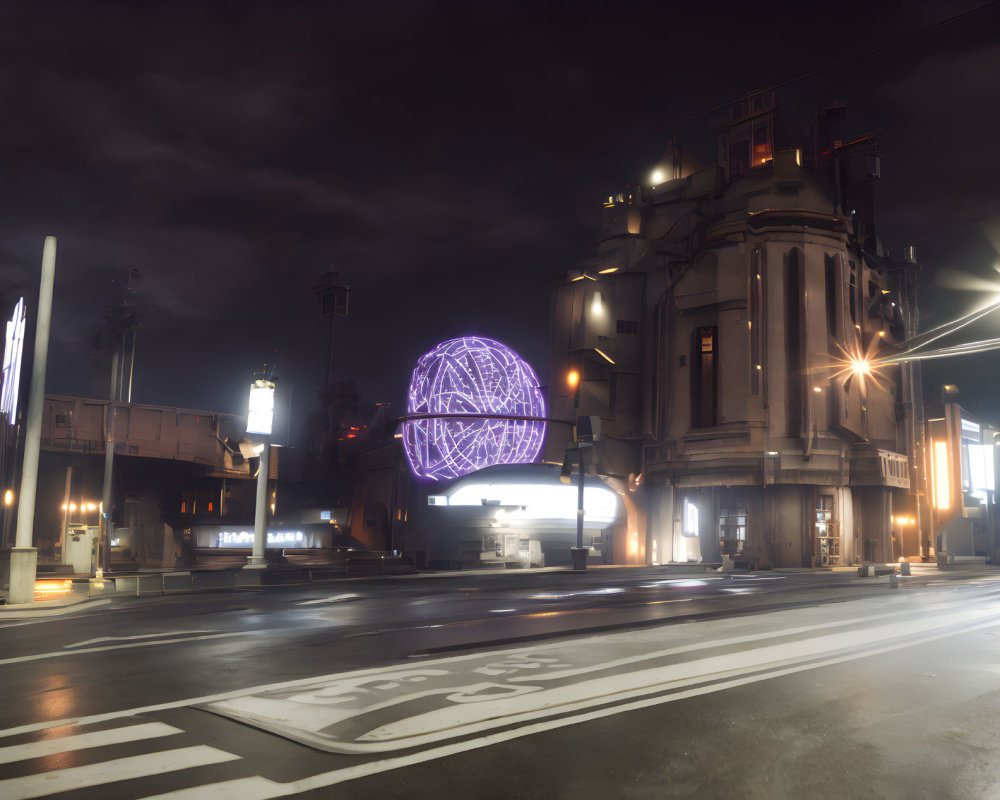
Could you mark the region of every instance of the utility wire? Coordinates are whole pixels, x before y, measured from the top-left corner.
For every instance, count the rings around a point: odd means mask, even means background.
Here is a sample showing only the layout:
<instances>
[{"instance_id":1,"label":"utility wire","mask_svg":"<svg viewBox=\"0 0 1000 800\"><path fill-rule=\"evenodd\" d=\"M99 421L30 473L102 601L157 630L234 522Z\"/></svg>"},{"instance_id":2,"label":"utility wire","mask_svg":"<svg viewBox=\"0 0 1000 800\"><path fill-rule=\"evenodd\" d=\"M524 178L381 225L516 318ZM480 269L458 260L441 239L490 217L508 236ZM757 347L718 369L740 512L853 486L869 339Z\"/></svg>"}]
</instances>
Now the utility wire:
<instances>
[{"instance_id":1,"label":"utility wire","mask_svg":"<svg viewBox=\"0 0 1000 800\"><path fill-rule=\"evenodd\" d=\"M912 353L1000 309L1000 298L986 306L950 322L945 323L901 343L905 349L904 354Z\"/></svg>"}]
</instances>

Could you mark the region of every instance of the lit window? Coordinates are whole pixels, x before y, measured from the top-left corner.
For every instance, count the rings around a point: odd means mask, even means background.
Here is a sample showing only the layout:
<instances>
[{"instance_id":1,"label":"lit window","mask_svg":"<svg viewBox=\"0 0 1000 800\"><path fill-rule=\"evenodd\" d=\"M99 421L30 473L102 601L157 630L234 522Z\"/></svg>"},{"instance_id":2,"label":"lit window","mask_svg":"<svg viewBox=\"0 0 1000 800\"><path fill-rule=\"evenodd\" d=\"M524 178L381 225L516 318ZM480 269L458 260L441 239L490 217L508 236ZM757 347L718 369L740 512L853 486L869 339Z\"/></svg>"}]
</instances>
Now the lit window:
<instances>
[{"instance_id":1,"label":"lit window","mask_svg":"<svg viewBox=\"0 0 1000 800\"><path fill-rule=\"evenodd\" d=\"M717 327L702 327L695 330L693 359L691 423L692 427L709 427L717 425Z\"/></svg>"},{"instance_id":2,"label":"lit window","mask_svg":"<svg viewBox=\"0 0 1000 800\"><path fill-rule=\"evenodd\" d=\"M686 497L683 502L682 536L687 537L699 537L699 515L697 506L688 499Z\"/></svg>"}]
</instances>

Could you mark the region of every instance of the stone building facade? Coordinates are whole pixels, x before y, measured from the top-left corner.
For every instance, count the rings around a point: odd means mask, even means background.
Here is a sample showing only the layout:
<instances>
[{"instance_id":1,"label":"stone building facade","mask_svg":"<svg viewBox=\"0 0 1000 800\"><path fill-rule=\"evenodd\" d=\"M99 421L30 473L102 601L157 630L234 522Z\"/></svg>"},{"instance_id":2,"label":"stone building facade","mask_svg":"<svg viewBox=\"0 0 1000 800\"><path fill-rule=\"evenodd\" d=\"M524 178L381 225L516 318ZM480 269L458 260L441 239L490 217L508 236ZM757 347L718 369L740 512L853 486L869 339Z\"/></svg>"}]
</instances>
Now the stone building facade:
<instances>
[{"instance_id":1,"label":"stone building facade","mask_svg":"<svg viewBox=\"0 0 1000 800\"><path fill-rule=\"evenodd\" d=\"M592 469L623 496L629 520L615 543L616 563L717 562L724 555L760 567L843 565L914 555L894 529L896 517L922 524L923 428L918 367L908 364L867 371L867 359L887 356L916 331L915 257L911 249L889 254L878 240L874 210L880 158L873 137L844 140L842 106L819 111L807 135L783 129L772 92L763 92L733 104L716 165L694 169L673 142L645 184L608 197L595 256L570 271L553 296L550 390L552 417L599 417L600 434L586 452ZM561 462L574 443L567 426L552 426L546 458Z\"/></svg>"}]
</instances>

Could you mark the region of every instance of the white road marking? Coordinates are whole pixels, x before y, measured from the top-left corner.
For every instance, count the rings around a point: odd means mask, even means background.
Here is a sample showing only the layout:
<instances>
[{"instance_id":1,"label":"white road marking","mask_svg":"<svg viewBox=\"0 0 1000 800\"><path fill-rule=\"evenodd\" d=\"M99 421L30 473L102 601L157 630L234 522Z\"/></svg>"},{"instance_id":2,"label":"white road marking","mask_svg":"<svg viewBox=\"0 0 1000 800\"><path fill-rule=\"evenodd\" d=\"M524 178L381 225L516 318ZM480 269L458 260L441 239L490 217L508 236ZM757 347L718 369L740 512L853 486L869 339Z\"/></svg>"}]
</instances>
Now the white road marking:
<instances>
[{"instance_id":1,"label":"white road marking","mask_svg":"<svg viewBox=\"0 0 1000 800\"><path fill-rule=\"evenodd\" d=\"M63 648L75 648L95 644L102 642L139 640L153 638L171 636L176 636L184 634L204 634L216 632L212 630L200 631L188 631L173 631L157 633L140 634L129 636L105 636L66 645Z\"/></svg>"},{"instance_id":2,"label":"white road marking","mask_svg":"<svg viewBox=\"0 0 1000 800\"><path fill-rule=\"evenodd\" d=\"M420 666L420 684L413 682L414 672L389 671L384 680L408 684L399 691L378 692L378 686L333 679L294 696L282 692L247 696L206 706L208 710L334 753L374 753L424 746L501 727L619 702L709 681L788 666L846 651L855 651L892 640L899 641L997 618L994 606L975 609L838 632L668 664L648 663L649 655L625 661L641 665L639 669L623 671L621 661L602 660L602 655L621 647L615 640L587 641L536 649L524 663L506 659L512 677L497 676L484 683L481 675ZM581 653L591 653L596 662L580 668L548 672L539 669L538 652L556 653L562 661L577 661ZM422 700L430 709L415 715L404 711L408 703ZM558 683L561 678L600 673L584 680Z\"/></svg>"},{"instance_id":3,"label":"white road marking","mask_svg":"<svg viewBox=\"0 0 1000 800\"><path fill-rule=\"evenodd\" d=\"M359 594L348 593L329 597L303 601L296 604L299 605L309 605L335 603L345 602L356 599L361 599Z\"/></svg>"},{"instance_id":4,"label":"white road marking","mask_svg":"<svg viewBox=\"0 0 1000 800\"><path fill-rule=\"evenodd\" d=\"M163 774L181 770L236 760L240 757L211 747L202 745L119 759L0 781L0 796L6 800L27 800L56 793L91 787L126 780Z\"/></svg>"},{"instance_id":5,"label":"white road marking","mask_svg":"<svg viewBox=\"0 0 1000 800\"><path fill-rule=\"evenodd\" d=\"M630 703L530 725L392 758L380 759L286 783L280 783L258 776L210 784L149 796L142 800L225 800L234 796L244 800L264 800L322 789L349 781L490 746L522 737L693 697L796 673L869 657L927 643L958 634L982 630L1000 625L1000 620L991 620L958 630L950 629L859 653L851 653L815 662L787 667L763 674L750 675L706 686L697 687L663 696L642 699Z\"/></svg>"},{"instance_id":6,"label":"white road marking","mask_svg":"<svg viewBox=\"0 0 1000 800\"><path fill-rule=\"evenodd\" d=\"M333 675L317 676L231 690L226 692L79 717L72 717L27 724L0 731L0 738L29 733L61 726L91 724L172 709L208 704L258 693L313 685L334 677L347 680L382 674L386 671L386 667L371 667ZM432 667L444 664L456 663L486 657L505 657L521 653L537 652L539 647L504 649L460 655L420 662L419 667ZM787 635L789 631L806 632L838 625L857 625L891 616L887 613L855 618L753 635L762 638L775 638ZM692 649L724 646L728 640L710 640L692 645ZM937 607L967 607L968 601L963 599L961 603L954 601ZM788 613L781 610L755 615L760 618L777 614ZM841 608L853 603L862 604L865 600L845 602ZM892 603L894 599L888 599L882 603ZM734 641L743 639L735 636ZM894 602L901 602L898 596ZM542 645L550 647L559 645ZM103 650L111 648L97 648Z\"/></svg>"},{"instance_id":7,"label":"white road marking","mask_svg":"<svg viewBox=\"0 0 1000 800\"><path fill-rule=\"evenodd\" d=\"M115 650L201 640L242 636L259 633L263 631L241 631L236 632L213 634L188 637L176 639L163 639L129 643L109 646L84 648L76 650L66 650L0 659L0 666L61 657L73 656L85 653L102 652Z\"/></svg>"},{"instance_id":8,"label":"white road marking","mask_svg":"<svg viewBox=\"0 0 1000 800\"><path fill-rule=\"evenodd\" d=\"M49 608L32 609L21 611L17 610L6 610L0 611L0 621L27 619L31 621L19 624L34 624L47 621L61 621L64 615L88 610L112 603L109 598L85 601L71 605ZM15 606L7 606L8 609L13 609Z\"/></svg>"},{"instance_id":9,"label":"white road marking","mask_svg":"<svg viewBox=\"0 0 1000 800\"><path fill-rule=\"evenodd\" d=\"M66 752L167 736L182 733L180 729L161 723L146 723L107 730L75 735L70 735L42 741L0 748L0 764L4 764Z\"/></svg>"}]
</instances>

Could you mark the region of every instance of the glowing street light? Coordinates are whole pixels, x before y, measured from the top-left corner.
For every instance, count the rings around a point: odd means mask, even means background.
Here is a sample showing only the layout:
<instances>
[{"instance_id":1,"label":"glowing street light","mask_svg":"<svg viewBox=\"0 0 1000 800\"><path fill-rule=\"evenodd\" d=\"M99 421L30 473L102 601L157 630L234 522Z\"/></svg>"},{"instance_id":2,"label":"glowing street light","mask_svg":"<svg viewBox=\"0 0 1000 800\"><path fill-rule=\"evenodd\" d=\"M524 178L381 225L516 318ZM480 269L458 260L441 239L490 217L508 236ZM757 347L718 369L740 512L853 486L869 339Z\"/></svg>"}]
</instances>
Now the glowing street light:
<instances>
[{"instance_id":1,"label":"glowing street light","mask_svg":"<svg viewBox=\"0 0 1000 800\"><path fill-rule=\"evenodd\" d=\"M255 512L255 526L252 554L243 569L261 569L266 566L265 549L266 544L267 500L267 486L269 474L270 448L270 439L273 424L275 377L265 368L266 374L255 379L250 388L247 425L246 432L264 437L260 445Z\"/></svg>"},{"instance_id":2,"label":"glowing street light","mask_svg":"<svg viewBox=\"0 0 1000 800\"><path fill-rule=\"evenodd\" d=\"M571 391L576 391L579 385L580 379L580 375L578 371L574 369L569 371L567 375L567 385Z\"/></svg>"}]
</instances>

